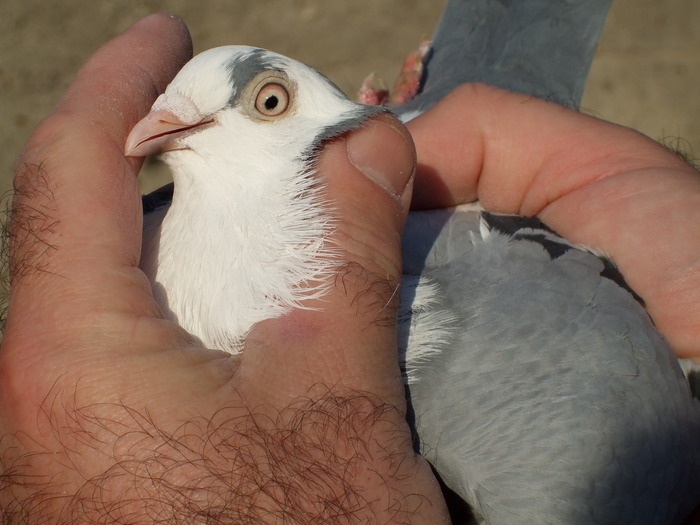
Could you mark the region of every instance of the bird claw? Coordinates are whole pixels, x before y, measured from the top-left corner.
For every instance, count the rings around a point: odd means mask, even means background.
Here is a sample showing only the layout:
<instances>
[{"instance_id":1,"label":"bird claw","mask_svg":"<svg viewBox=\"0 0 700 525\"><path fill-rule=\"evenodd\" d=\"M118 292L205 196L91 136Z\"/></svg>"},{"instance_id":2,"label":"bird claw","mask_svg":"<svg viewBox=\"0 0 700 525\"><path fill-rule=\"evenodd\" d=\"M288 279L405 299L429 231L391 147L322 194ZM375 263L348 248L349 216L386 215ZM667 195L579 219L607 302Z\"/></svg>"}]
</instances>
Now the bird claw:
<instances>
[{"instance_id":1,"label":"bird claw","mask_svg":"<svg viewBox=\"0 0 700 525\"><path fill-rule=\"evenodd\" d=\"M387 90L382 79L378 79L373 72L365 78L357 94L357 101L364 104L377 105L390 104L398 106L406 103L416 96L420 89L420 84L423 74L425 61L431 46L431 41L423 38L420 42L417 50L410 52L404 61L401 71L391 91Z\"/></svg>"},{"instance_id":2,"label":"bird claw","mask_svg":"<svg viewBox=\"0 0 700 525\"><path fill-rule=\"evenodd\" d=\"M385 86L383 79L377 77L373 71L364 80L356 96L357 102L369 105L382 105L387 103L389 99L389 91Z\"/></svg>"}]
</instances>

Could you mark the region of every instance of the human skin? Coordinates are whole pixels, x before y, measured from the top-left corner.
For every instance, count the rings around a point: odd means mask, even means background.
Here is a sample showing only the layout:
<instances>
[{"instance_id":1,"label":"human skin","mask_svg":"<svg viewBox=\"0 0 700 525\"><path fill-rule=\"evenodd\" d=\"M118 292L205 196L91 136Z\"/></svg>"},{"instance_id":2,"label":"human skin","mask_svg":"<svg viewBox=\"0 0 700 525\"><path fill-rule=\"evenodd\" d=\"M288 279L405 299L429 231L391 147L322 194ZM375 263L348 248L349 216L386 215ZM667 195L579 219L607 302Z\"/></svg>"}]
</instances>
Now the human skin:
<instances>
[{"instance_id":1,"label":"human skin","mask_svg":"<svg viewBox=\"0 0 700 525\"><path fill-rule=\"evenodd\" d=\"M400 276L400 237L410 198L415 157L411 140L395 122L384 117L325 146L318 171L339 214L333 241L345 251L330 293L322 302L256 326L239 358L204 349L174 324L163 319L139 265L142 215L136 178L141 162L123 156L124 137L191 54L189 35L181 21L167 15L151 15L108 43L87 62L52 114L36 130L19 160L11 231L13 280L8 321L0 356L0 503L7 523L282 522L317 523L448 523L440 490L427 464L413 452L396 357L395 292ZM650 311L671 309L664 284L677 285L678 276L665 277L659 261L633 275L640 261L623 254L653 244L657 218L636 217L635 209L681 212L682 199L699 193L696 173L675 156L634 133L537 100L479 85L463 86L435 108L410 124L418 154L415 207L441 207L477 198L498 211L539 214L567 237L607 249L648 302ZM666 323L672 342L690 340L689 326L670 314ZM688 227L673 224L682 231L663 234L688 243ZM620 218L630 234L609 226ZM671 269L691 258L690 250ZM686 221L696 217L688 204Z\"/></svg>"}]
</instances>

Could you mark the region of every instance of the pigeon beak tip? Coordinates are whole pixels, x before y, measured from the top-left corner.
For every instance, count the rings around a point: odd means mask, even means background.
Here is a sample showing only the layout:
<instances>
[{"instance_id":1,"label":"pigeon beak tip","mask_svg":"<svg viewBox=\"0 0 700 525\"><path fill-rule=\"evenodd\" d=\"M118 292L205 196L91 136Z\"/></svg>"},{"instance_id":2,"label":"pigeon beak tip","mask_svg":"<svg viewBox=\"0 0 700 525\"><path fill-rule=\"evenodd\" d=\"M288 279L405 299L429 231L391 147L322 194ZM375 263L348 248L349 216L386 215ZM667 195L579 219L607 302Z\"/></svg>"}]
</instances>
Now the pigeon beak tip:
<instances>
[{"instance_id":1,"label":"pigeon beak tip","mask_svg":"<svg viewBox=\"0 0 700 525\"><path fill-rule=\"evenodd\" d=\"M182 137L185 132L213 122L213 119L198 119L194 122L189 122L179 117L171 111L162 109L154 109L136 124L127 137L125 144L125 156L139 157L165 152L176 148L177 139Z\"/></svg>"}]
</instances>

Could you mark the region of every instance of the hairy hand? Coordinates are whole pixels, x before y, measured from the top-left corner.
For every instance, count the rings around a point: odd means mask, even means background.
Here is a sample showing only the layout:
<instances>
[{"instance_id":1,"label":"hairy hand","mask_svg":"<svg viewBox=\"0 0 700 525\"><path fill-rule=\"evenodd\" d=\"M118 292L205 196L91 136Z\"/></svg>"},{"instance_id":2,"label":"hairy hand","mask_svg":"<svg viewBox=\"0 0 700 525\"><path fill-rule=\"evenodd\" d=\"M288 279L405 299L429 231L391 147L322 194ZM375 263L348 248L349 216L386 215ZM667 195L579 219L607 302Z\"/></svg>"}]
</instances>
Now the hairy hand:
<instances>
[{"instance_id":1,"label":"hairy hand","mask_svg":"<svg viewBox=\"0 0 700 525\"><path fill-rule=\"evenodd\" d=\"M400 276L400 234L410 198L410 181L415 159L410 139L402 128L384 118L325 147L319 166L340 216L335 240L347 256L321 309L300 311L256 326L239 358L202 348L173 323L163 320L145 275L138 269L141 237L141 205L136 179L140 162L122 155L126 134L191 54L189 35L180 21L168 15L152 15L109 42L86 63L52 114L36 130L18 163L11 231L12 288L7 326L0 356L0 503L4 523L394 523L446 523L445 504L427 463L413 452L410 432L405 420L404 392L396 361L395 292ZM363 169L384 174L403 197L391 196L362 174ZM383 161L388 147L395 154Z\"/></svg>"},{"instance_id":2,"label":"hairy hand","mask_svg":"<svg viewBox=\"0 0 700 525\"><path fill-rule=\"evenodd\" d=\"M628 283L642 296L654 321L670 342L679 356L700 359L700 221L700 175L684 159L635 131L587 116L546 101L480 84L469 84L456 89L432 110L408 124L418 152L418 167L413 206L424 208L449 206L478 199L489 209L506 213L540 216L547 224L572 241L604 250L619 267Z\"/></svg>"}]
</instances>

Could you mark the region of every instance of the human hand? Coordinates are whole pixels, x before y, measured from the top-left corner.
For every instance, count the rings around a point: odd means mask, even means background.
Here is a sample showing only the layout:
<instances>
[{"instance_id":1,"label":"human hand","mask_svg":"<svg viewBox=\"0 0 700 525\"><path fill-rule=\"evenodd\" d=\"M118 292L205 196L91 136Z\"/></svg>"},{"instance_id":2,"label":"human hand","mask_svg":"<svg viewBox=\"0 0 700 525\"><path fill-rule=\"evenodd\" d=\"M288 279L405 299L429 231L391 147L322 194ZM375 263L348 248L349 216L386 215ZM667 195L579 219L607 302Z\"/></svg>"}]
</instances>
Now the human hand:
<instances>
[{"instance_id":1,"label":"human hand","mask_svg":"<svg viewBox=\"0 0 700 525\"><path fill-rule=\"evenodd\" d=\"M8 320L0 356L0 505L5 523L85 523L380 522L440 523L448 520L440 491L427 463L413 452L396 354L395 292L400 276L400 234L410 198L414 153L406 133L386 119L377 119L366 128L326 146L319 166L340 216L336 234L347 258L320 310L301 310L257 326L247 340L245 351L238 358L202 348L173 323L163 320L145 275L138 269L142 215L136 176L141 163L123 156L124 137L191 54L189 35L178 19L154 14L105 45L85 65L52 114L35 131L19 161L11 230L12 288ZM364 166L385 174L404 197L396 198L378 188L354 166Z\"/></svg>"},{"instance_id":2,"label":"human hand","mask_svg":"<svg viewBox=\"0 0 700 525\"><path fill-rule=\"evenodd\" d=\"M699 172L678 156L638 132L593 118L542 100L484 85L471 84L460 86L431 110L408 124L416 145L418 160L413 206L419 208L445 207L478 199L489 210L524 215L537 215L560 234L572 241L604 250L618 266L628 283L642 296L653 319L679 356L700 359L700 182Z\"/></svg>"}]
</instances>

